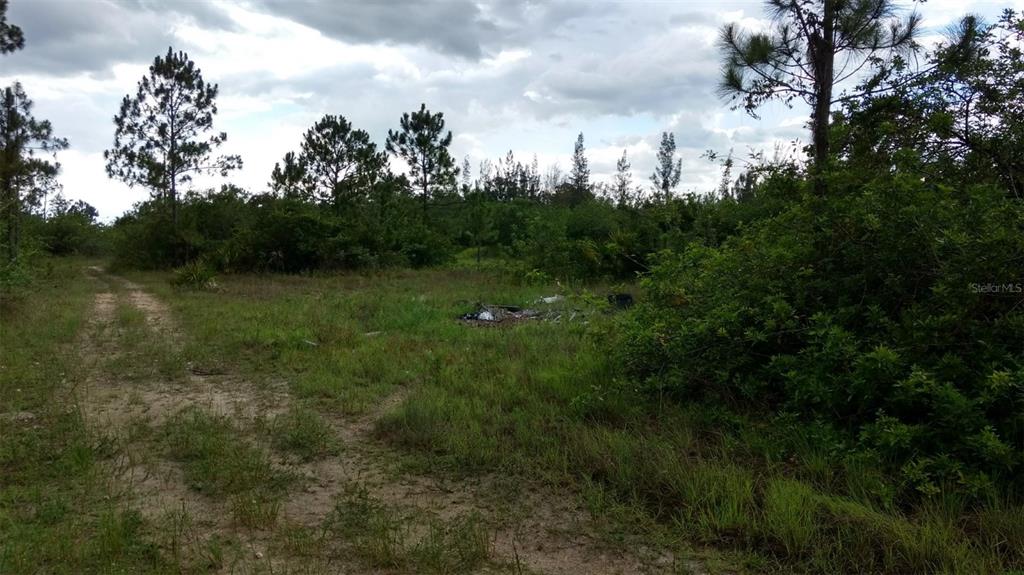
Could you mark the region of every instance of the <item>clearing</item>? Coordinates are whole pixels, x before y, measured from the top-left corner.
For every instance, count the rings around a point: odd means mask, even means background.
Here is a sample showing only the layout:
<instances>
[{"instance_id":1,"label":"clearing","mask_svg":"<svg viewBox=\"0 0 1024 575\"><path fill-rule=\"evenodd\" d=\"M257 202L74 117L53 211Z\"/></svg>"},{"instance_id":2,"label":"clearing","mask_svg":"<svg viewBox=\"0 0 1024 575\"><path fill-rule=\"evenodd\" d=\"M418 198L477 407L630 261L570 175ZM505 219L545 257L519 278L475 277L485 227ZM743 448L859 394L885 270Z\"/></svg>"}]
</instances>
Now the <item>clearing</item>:
<instances>
[{"instance_id":1,"label":"clearing","mask_svg":"<svg viewBox=\"0 0 1024 575\"><path fill-rule=\"evenodd\" d=\"M77 486L102 500L79 514L99 507L131 524L115 544L94 553L67 551L84 571L93 563L123 566L125 549L132 549L126 570L159 572L304 573L698 573L728 571L721 556L684 546L663 527L579 477L578 443L591 432L573 407L589 381L604 376L601 349L583 323L614 321L604 312L568 313L563 321L532 320L489 329L456 321L477 302L534 302L552 288L509 286L490 276L460 271L427 271L321 277L227 276L214 291L181 291L170 288L165 274L114 275L93 264L66 273L77 282L78 320L62 348L75 375L49 395L77 403L84 440L97 456L88 484ZM0 559L15 571L68 562L68 555L42 553L15 543ZM590 307L593 303L572 296L560 305ZM36 533L44 546L51 527L43 523Z\"/></svg>"}]
</instances>

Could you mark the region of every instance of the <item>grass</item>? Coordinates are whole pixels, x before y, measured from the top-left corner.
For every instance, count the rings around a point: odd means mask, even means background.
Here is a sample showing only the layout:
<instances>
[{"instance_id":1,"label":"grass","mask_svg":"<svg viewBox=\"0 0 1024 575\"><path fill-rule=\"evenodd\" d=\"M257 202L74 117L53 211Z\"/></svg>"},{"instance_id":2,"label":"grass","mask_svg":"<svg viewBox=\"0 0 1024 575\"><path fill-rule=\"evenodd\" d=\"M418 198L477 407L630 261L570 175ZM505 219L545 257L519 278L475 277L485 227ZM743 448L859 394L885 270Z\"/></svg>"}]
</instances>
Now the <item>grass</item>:
<instances>
[{"instance_id":1,"label":"grass","mask_svg":"<svg viewBox=\"0 0 1024 575\"><path fill-rule=\"evenodd\" d=\"M186 478L190 487L211 497L228 500L235 520L240 524L249 527L265 527L273 524L280 508L282 498L292 478L287 472L277 469L263 450L249 443L227 417L210 415L196 408L189 408L170 419L163 427L164 439L173 459L183 462Z\"/></svg>"},{"instance_id":2,"label":"grass","mask_svg":"<svg viewBox=\"0 0 1024 575\"><path fill-rule=\"evenodd\" d=\"M403 398L377 425L375 435L400 451L406 470L459 477L496 474L514 483L547 483L579 492L611 544L634 548L656 542L683 557L700 556L710 570L758 572L887 572L996 573L1024 567L1023 510L1006 501L974 509L956 501L903 510L885 496L887 480L868 463L838 460L796 429L777 422L750 421L700 406L651 401L620 382L608 346L616 319L596 310L575 321L523 323L503 328L471 327L453 320L479 302L524 304L565 289L556 286L516 285L495 275L464 270L429 270L323 276L223 276L216 290L175 290L163 274L134 274L130 277L171 305L188 339L168 363L222 369L258 382L287 381L299 407L265 422L266 439L277 450L305 462L339 452L322 417L368 413L399 392ZM280 524L281 537L294 554L315 554L338 544L372 568L420 572L455 572L487 562L485 527L472 517L446 523L416 516L354 491L343 497L322 534ZM240 523L268 525L288 482L268 463L267 454L229 420L191 411L165 427L166 444L194 484L213 497L230 500ZM564 305L592 311L594 297L573 297ZM122 322L129 331L133 323L130 312Z\"/></svg>"},{"instance_id":3,"label":"grass","mask_svg":"<svg viewBox=\"0 0 1024 575\"><path fill-rule=\"evenodd\" d=\"M427 573L442 574L471 572L489 561L490 533L478 515L459 516L446 521L403 510L396 506L386 504L374 498L360 485L351 484L342 492L332 513L325 523L326 535L339 543L346 552L357 557L368 567L414 573Z\"/></svg>"},{"instance_id":4,"label":"grass","mask_svg":"<svg viewBox=\"0 0 1024 575\"><path fill-rule=\"evenodd\" d=\"M0 301L0 498L0 573L170 572L170 568L148 536L142 519L110 490L102 463L111 455L110 446L89 434L71 397L83 374L75 346L97 286L83 278L82 269L88 262L76 260L50 260L23 295Z\"/></svg>"},{"instance_id":5,"label":"grass","mask_svg":"<svg viewBox=\"0 0 1024 575\"><path fill-rule=\"evenodd\" d=\"M185 383L186 374L180 351L176 346L169 343L166 338L155 334L147 325L144 313L123 299L118 301L113 326L119 331L117 353L111 357L105 359L104 370L116 374L120 381L137 382L158 381L170 383ZM116 293L124 294L124 288L115 282L108 286Z\"/></svg>"},{"instance_id":6,"label":"grass","mask_svg":"<svg viewBox=\"0 0 1024 575\"><path fill-rule=\"evenodd\" d=\"M274 417L264 428L274 448L295 455L300 461L307 462L335 455L340 452L340 444L325 421L316 411L300 406L292 406L287 412Z\"/></svg>"}]
</instances>

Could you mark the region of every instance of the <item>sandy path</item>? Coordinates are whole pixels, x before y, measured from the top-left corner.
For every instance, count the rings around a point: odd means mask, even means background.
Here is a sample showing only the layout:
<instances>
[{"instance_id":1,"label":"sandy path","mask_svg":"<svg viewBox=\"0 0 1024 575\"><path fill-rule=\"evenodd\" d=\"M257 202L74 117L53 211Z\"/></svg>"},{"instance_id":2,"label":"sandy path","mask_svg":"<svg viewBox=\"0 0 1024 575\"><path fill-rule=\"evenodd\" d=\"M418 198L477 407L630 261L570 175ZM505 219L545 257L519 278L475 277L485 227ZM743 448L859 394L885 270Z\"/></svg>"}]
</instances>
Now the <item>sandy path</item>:
<instances>
[{"instance_id":1,"label":"sandy path","mask_svg":"<svg viewBox=\"0 0 1024 575\"><path fill-rule=\"evenodd\" d=\"M91 267L89 276L101 285L94 302L87 332L79 347L89 372L78 398L90 426L104 436L117 438L121 453L115 465L115 476L144 516L156 522L167 522L173 517L187 517L181 541L187 553L199 553L204 542L217 535L230 535L243 542L247 549L242 558L231 561L230 572L279 571L289 566L289 558L268 552L273 533L240 529L232 523L223 505L189 488L179 465L131 438L131 427L141 422L154 427L190 405L235 419L243 429L253 419L286 411L291 400L285 385L262 389L236 377L194 373L181 366L186 375L181 381L123 381L108 369L110 362L124 354L116 321L118 306L130 306L143 314L146 326L173 350L180 349L184 337L168 306L136 284ZM464 482L395 473L391 463L396 458L372 433L377 420L398 407L407 397L403 389L381 402L374 411L359 417L325 416L343 446L339 455L308 463L295 463L278 456L277 462L302 478L282 503L277 525L318 528L334 507L336 496L347 485L360 484L377 500L398 506L418 508L442 519L477 513L493 530L491 554L495 564L507 566L507 571L561 575L583 573L599 575L702 571L696 563L677 564L670 554L620 552L603 545L588 529L590 518L574 496L534 486L520 489L517 501L496 504L492 495L500 490L499 478L486 477ZM350 569L339 570L338 558L324 558L332 568L315 572L361 572Z\"/></svg>"}]
</instances>

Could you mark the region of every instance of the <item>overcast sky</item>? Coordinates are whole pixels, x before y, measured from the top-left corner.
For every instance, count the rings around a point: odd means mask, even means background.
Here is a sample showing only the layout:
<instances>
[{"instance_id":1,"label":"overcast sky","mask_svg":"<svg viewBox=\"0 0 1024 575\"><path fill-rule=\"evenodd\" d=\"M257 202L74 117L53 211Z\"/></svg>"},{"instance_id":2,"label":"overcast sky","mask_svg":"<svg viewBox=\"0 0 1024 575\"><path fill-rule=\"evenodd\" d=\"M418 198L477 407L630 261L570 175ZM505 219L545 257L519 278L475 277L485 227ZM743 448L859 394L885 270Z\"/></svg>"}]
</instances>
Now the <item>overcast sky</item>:
<instances>
[{"instance_id":1,"label":"overcast sky","mask_svg":"<svg viewBox=\"0 0 1024 575\"><path fill-rule=\"evenodd\" d=\"M430 110L443 112L454 137L452 153L459 161L468 154L475 173L480 160L501 158L510 149L526 163L536 154L542 169L555 162L567 168L577 132L584 132L592 171L597 179L608 178L624 148L630 154L636 180L647 181L662 130L674 131L684 167L682 188L702 193L714 187L719 177L718 167L699 156L707 149L744 156L756 148L771 152L777 142L805 140L805 110L773 107L758 122L714 96L720 62L715 47L716 33L725 22L739 22L750 28L764 25L761 1L483 2L468 0L415 1L263 0L224 2L213 0L11 0L7 20L25 30L26 49L0 60L2 82L20 80L36 105L36 117L51 119L56 133L69 139L72 147L59 155L65 196L94 204L105 221L118 216L149 193L106 178L102 153L113 141L113 116L122 97L133 90L155 56L172 47L187 51L208 81L221 85L215 128L229 133L224 152L241 154L246 166L229 180L251 191L264 191L272 166L289 150L298 149L301 133L324 114L342 114L382 145L388 129L397 127L399 116L425 102ZM935 35L968 11L993 19L1005 6L1024 10L1024 1L931 0L906 6L924 13L927 35Z\"/></svg>"}]
</instances>

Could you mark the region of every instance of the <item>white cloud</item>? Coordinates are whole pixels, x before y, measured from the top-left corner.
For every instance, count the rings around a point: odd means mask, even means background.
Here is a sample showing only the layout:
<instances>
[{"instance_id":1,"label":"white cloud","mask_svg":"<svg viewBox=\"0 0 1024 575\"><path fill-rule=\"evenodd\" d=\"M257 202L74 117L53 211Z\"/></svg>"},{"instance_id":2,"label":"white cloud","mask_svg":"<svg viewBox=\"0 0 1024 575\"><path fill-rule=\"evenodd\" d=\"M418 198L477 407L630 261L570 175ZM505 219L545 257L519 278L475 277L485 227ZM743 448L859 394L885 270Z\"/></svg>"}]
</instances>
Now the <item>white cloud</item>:
<instances>
[{"instance_id":1,"label":"white cloud","mask_svg":"<svg viewBox=\"0 0 1024 575\"><path fill-rule=\"evenodd\" d=\"M105 178L102 154L114 135L111 120L123 95L131 92L156 55L166 51L168 42L190 53L208 81L221 85L216 129L229 132L223 152L241 154L246 166L230 180L255 192L263 189L275 162L298 145L303 131L323 114L342 114L382 145L388 129L396 126L400 115L424 102L434 111L442 111L454 134L453 157L470 156L474 171L482 158L499 159L510 149L525 163L536 154L543 170L555 161L567 170L576 133L584 132L594 178L609 178L624 147L633 163L634 181L647 183L662 130L673 130L684 162L684 189L713 189L720 176L718 167L699 156L709 148L743 157L752 149L772 150L804 135L805 109L767 106L760 121L733 110L713 94L720 63L715 43L721 24L734 21L751 30L768 25L759 2L732 0L714 3L630 2L619 3L422 1L386 6L312 1L252 0L241 2L128 3L98 0L106 10L74 12L61 0L13 2L9 20L26 23L27 50L5 58L8 82L18 75L37 104L36 116L52 119L56 133L71 138L72 149L60 155L65 168L60 178L68 197L89 201L109 220L147 195ZM986 0L933 0L917 5L931 25L946 25L968 10L996 15L1002 5ZM196 185L217 186L220 178L202 178ZM47 25L59 21L59 34Z\"/></svg>"},{"instance_id":2,"label":"white cloud","mask_svg":"<svg viewBox=\"0 0 1024 575\"><path fill-rule=\"evenodd\" d=\"M60 154L59 159L61 166L60 180L63 184L65 197L72 200L82 199L94 206L99 212L103 221L111 221L118 215L131 208L134 203L148 198L148 191L138 188L132 189L120 182L109 179L106 175L102 153L84 153L73 148Z\"/></svg>"}]
</instances>

